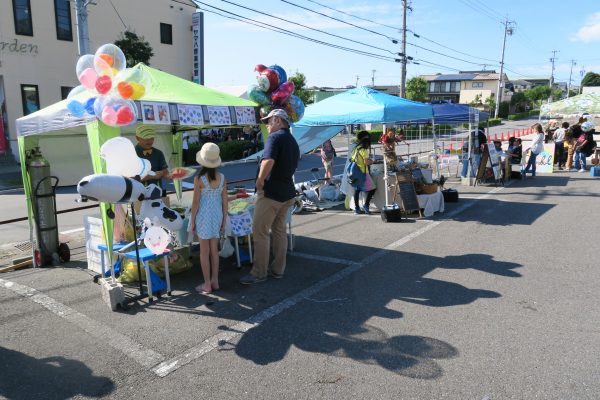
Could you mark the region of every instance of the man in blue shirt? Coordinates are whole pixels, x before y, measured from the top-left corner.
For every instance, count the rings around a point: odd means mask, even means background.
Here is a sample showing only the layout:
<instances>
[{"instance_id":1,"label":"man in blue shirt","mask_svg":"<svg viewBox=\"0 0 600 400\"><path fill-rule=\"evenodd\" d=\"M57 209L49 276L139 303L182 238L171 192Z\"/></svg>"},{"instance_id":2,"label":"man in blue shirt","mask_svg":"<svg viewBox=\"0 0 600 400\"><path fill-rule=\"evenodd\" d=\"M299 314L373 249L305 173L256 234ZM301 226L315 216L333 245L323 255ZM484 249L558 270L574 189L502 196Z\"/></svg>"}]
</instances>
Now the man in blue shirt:
<instances>
[{"instance_id":1,"label":"man in blue shirt","mask_svg":"<svg viewBox=\"0 0 600 400\"><path fill-rule=\"evenodd\" d=\"M285 223L288 211L295 199L295 191L293 176L298 164L300 155L299 146L289 130L290 119L285 111L280 109L274 109L262 120L266 122L269 135L266 141L258 176L256 180L257 199L254 214L253 225L254 247L254 265L249 274L241 278L240 283L249 285L265 281L268 275L274 278L278 279L283 277L286 264L286 255L288 242ZM269 271L269 253L271 238L274 258Z\"/></svg>"}]
</instances>

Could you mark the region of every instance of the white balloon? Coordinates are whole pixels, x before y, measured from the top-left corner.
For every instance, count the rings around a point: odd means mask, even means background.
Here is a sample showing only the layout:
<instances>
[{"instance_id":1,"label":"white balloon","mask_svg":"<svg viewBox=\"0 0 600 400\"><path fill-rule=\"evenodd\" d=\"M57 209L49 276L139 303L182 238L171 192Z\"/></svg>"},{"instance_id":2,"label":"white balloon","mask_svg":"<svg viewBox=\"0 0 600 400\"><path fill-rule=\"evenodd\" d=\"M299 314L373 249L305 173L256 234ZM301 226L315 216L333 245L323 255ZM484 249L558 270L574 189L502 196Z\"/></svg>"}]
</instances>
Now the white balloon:
<instances>
[{"instance_id":1,"label":"white balloon","mask_svg":"<svg viewBox=\"0 0 600 400\"><path fill-rule=\"evenodd\" d=\"M105 160L108 174L115 175L120 175L128 177L133 177L138 175L141 177L147 176L151 168L149 160L143 159L137 156L134 145L131 141L124 137L118 137L112 138L103 144L100 150L100 156Z\"/></svg>"},{"instance_id":2,"label":"white balloon","mask_svg":"<svg viewBox=\"0 0 600 400\"><path fill-rule=\"evenodd\" d=\"M156 226L152 226L146 230L144 240L145 245L153 254L158 255L163 254L170 242L170 237L165 230L161 228Z\"/></svg>"}]
</instances>

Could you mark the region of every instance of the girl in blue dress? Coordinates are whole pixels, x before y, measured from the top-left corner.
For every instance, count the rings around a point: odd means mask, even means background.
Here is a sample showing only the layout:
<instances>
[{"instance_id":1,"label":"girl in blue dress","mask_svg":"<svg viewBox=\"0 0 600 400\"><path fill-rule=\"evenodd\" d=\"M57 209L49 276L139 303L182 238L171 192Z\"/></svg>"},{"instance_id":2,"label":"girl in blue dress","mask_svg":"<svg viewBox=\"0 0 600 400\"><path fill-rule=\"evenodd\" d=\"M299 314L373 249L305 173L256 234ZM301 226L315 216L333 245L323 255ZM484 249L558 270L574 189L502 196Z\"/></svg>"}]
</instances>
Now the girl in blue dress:
<instances>
[{"instance_id":1,"label":"girl in blue dress","mask_svg":"<svg viewBox=\"0 0 600 400\"><path fill-rule=\"evenodd\" d=\"M196 232L200 240L200 262L205 284L195 287L198 292L207 294L219 288L219 255L218 251L219 240L224 231L227 214L227 194L225 177L222 173L218 173L217 168L221 165L220 150L215 143L206 143L196 155L196 159L201 168L194 180L194 189L191 214L192 230Z\"/></svg>"}]
</instances>

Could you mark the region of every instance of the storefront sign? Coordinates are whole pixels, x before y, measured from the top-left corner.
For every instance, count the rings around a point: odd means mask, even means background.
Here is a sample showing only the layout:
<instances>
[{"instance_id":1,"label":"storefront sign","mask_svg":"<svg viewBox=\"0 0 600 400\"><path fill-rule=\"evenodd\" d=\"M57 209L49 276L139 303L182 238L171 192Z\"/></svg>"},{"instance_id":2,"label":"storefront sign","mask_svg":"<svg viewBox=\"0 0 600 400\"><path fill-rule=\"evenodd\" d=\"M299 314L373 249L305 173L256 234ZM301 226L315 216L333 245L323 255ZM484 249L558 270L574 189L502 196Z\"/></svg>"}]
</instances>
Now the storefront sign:
<instances>
[{"instance_id":1,"label":"storefront sign","mask_svg":"<svg viewBox=\"0 0 600 400\"><path fill-rule=\"evenodd\" d=\"M0 51L5 52L12 53L23 54L38 55L38 46L33 44L23 43L16 38L11 41L0 41Z\"/></svg>"},{"instance_id":2,"label":"storefront sign","mask_svg":"<svg viewBox=\"0 0 600 400\"><path fill-rule=\"evenodd\" d=\"M203 74L201 62L201 58L203 55L203 40L202 35L203 15L201 12L197 12L192 15L192 30L193 52L193 82L203 84Z\"/></svg>"}]
</instances>

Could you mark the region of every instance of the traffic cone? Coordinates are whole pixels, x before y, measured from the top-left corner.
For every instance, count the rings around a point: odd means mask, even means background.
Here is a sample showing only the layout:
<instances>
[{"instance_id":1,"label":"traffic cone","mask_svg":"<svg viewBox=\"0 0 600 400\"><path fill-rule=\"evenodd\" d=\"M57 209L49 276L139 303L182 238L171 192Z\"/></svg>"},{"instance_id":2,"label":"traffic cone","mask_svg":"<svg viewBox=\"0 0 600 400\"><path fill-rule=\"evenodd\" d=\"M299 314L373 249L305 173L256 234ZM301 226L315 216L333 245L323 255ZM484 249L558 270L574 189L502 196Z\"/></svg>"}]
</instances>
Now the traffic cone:
<instances>
[{"instance_id":1,"label":"traffic cone","mask_svg":"<svg viewBox=\"0 0 600 400\"><path fill-rule=\"evenodd\" d=\"M504 133L503 131L501 134L501 141L504 141L505 140Z\"/></svg>"},{"instance_id":2,"label":"traffic cone","mask_svg":"<svg viewBox=\"0 0 600 400\"><path fill-rule=\"evenodd\" d=\"M453 150L453 144L451 143L450 142L449 147L450 154L452 154Z\"/></svg>"},{"instance_id":3,"label":"traffic cone","mask_svg":"<svg viewBox=\"0 0 600 400\"><path fill-rule=\"evenodd\" d=\"M498 140L497 132L496 134L495 132L494 139L494 140Z\"/></svg>"}]
</instances>

